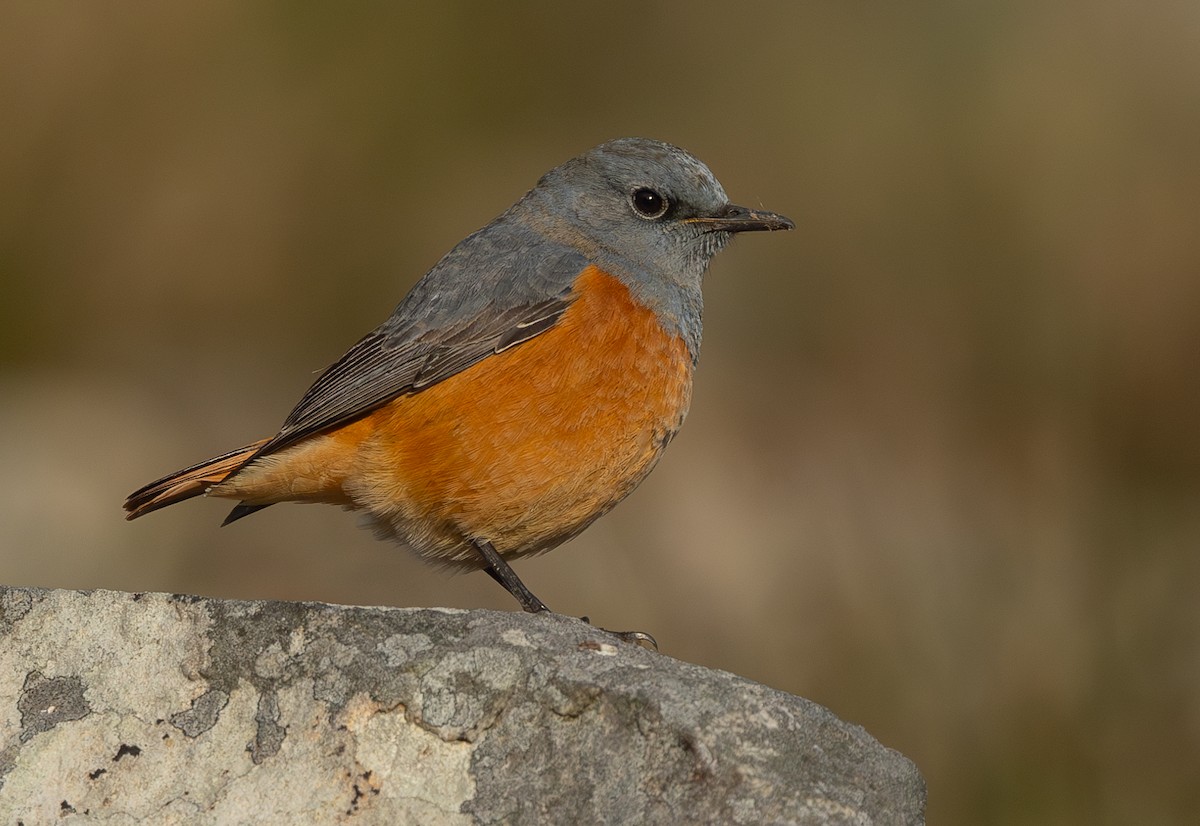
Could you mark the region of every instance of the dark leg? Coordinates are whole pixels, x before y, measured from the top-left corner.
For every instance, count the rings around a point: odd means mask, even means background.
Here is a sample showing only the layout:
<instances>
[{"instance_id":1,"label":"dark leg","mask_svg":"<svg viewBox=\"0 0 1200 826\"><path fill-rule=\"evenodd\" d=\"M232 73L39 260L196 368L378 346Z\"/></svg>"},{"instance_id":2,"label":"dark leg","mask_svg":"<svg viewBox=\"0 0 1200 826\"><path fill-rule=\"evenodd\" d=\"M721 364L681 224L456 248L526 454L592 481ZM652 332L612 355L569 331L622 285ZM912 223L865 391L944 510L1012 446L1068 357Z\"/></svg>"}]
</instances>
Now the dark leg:
<instances>
[{"instance_id":1,"label":"dark leg","mask_svg":"<svg viewBox=\"0 0 1200 826\"><path fill-rule=\"evenodd\" d=\"M513 569L502 558L488 540L473 540L472 543L483 557L486 563L484 570L494 580L504 587L521 605L526 612L533 613L549 612L548 607L530 591L519 578ZM647 644L657 651L658 647L654 638L647 633L638 631L614 632L607 629L598 629L613 635L626 642L638 645ZM589 624L587 617L582 617L582 621Z\"/></svg>"},{"instance_id":2,"label":"dark leg","mask_svg":"<svg viewBox=\"0 0 1200 826\"><path fill-rule=\"evenodd\" d=\"M490 542L483 540L474 540L473 544L486 561L485 572L516 598L526 612L533 613L549 612L547 606L530 591L519 578L515 572L500 556Z\"/></svg>"}]
</instances>

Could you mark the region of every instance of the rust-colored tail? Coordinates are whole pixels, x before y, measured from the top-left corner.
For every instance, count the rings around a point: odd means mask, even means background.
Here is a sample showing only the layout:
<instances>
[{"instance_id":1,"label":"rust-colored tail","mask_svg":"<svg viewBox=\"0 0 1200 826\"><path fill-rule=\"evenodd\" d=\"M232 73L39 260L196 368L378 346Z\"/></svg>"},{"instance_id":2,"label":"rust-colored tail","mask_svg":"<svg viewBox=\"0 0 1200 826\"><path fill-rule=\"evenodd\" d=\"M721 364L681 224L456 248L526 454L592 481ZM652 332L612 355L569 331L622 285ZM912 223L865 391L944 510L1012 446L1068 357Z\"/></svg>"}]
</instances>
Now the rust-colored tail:
<instances>
[{"instance_id":1,"label":"rust-colored tail","mask_svg":"<svg viewBox=\"0 0 1200 826\"><path fill-rule=\"evenodd\" d=\"M265 439L175 472L148 484L128 496L124 504L127 519L131 520L150 512L204 493L210 487L222 481L239 468L268 440Z\"/></svg>"}]
</instances>

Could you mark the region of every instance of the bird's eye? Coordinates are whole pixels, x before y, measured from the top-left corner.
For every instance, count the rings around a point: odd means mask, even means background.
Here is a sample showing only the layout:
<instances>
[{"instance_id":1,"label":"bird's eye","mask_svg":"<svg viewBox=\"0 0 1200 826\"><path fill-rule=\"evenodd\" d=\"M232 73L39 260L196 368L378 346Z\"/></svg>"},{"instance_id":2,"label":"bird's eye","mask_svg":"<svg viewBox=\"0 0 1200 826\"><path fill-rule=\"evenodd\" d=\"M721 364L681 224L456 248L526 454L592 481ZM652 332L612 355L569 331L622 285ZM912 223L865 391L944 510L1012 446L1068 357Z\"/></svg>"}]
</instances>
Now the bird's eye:
<instances>
[{"instance_id":1,"label":"bird's eye","mask_svg":"<svg viewBox=\"0 0 1200 826\"><path fill-rule=\"evenodd\" d=\"M641 187L634 190L630 197L631 205L638 216L647 219L656 219L662 217L669 208L669 200L651 188Z\"/></svg>"}]
</instances>

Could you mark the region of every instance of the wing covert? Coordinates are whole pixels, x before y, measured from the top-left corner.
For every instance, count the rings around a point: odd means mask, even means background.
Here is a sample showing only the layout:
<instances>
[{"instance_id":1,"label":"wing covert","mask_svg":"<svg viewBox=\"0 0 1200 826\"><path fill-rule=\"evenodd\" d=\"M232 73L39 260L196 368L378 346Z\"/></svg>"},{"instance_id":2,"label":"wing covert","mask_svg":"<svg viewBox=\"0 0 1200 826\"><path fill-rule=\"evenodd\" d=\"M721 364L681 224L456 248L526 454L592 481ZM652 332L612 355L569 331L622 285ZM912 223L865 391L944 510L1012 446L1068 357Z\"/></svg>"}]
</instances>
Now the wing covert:
<instances>
[{"instance_id":1,"label":"wing covert","mask_svg":"<svg viewBox=\"0 0 1200 826\"><path fill-rule=\"evenodd\" d=\"M493 226L467 238L418 282L387 321L361 339L317 378L288 416L278 434L260 448L246 464L311 435L354 420L404 394L419 391L454 375L493 354L518 345L552 328L573 300L572 285L587 261L574 249L527 237L528 229Z\"/></svg>"}]
</instances>

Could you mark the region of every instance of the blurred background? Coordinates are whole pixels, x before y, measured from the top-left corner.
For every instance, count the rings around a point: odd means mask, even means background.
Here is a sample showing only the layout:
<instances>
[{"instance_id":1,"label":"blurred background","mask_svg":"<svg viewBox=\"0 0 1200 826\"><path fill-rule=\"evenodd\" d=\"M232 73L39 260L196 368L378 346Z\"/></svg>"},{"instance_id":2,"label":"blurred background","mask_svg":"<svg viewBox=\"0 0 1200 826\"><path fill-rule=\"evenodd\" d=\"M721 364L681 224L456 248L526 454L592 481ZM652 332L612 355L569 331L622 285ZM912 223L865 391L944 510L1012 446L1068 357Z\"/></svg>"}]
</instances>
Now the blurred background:
<instances>
[{"instance_id":1,"label":"blurred background","mask_svg":"<svg viewBox=\"0 0 1200 826\"><path fill-rule=\"evenodd\" d=\"M0 34L0 583L406 606L517 608L487 577L443 575L355 527L355 518L332 508L280 506L218 531L229 505L201 499L130 524L121 520L123 495L158 475L272 433L317 373L387 314L411 284L459 239L496 216L555 164L612 136L649 135L685 146L710 164L734 200L792 216L796 233L741 238L715 261L706 283L705 343L690 420L654 474L628 501L565 548L516 566L528 585L558 610L656 634L666 654L726 670L814 699L914 759L929 783L929 821L955 824L1177 823L1193 820L1200 802L1200 5L1190 0L970 4L926 1L901 4L802 3L408 4L4 4Z\"/></svg>"}]
</instances>

